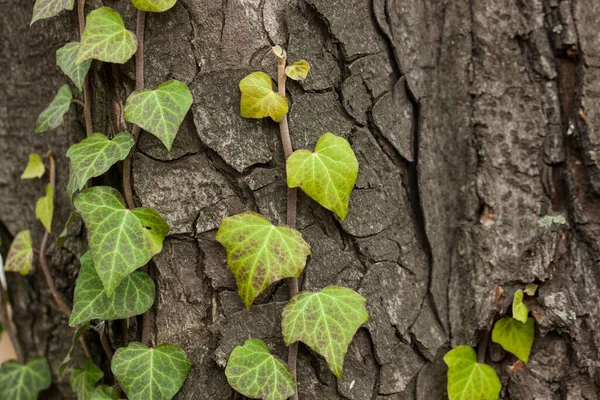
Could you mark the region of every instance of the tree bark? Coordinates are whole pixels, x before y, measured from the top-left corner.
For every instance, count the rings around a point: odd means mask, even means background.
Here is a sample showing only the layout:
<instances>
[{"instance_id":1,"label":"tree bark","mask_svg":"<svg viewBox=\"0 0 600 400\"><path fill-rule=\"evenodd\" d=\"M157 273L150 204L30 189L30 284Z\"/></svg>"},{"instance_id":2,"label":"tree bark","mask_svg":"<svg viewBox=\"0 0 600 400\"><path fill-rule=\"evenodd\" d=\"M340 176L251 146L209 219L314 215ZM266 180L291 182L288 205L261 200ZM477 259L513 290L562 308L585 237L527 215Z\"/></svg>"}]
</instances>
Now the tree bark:
<instances>
[{"instance_id":1,"label":"tree bark","mask_svg":"<svg viewBox=\"0 0 600 400\"><path fill-rule=\"evenodd\" d=\"M275 78L277 61L269 49L276 43L286 48L290 62L305 58L313 67L305 82L288 82L289 122L293 148L313 148L319 136L329 131L349 139L359 160L359 175L347 218L343 223L299 192L298 228L313 248L300 289L318 290L333 283L351 287L366 297L370 320L356 335L345 358L343 379L336 381L323 360L301 344L298 361L299 399L422 400L446 398L446 368L441 357L454 345L476 345L510 303L514 292L528 282L540 284L537 294L526 302L536 320L536 337L528 365L512 369L516 359L491 341L485 359L502 377L502 399L597 399L600 391L600 275L597 262L600 258L600 37L597 32L600 4L595 0L225 0L180 0L169 12L146 15L145 84L150 89L172 77L188 84L195 100L169 154L156 138L143 131L133 161L134 194L139 205L154 207L172 227L163 250L149 265L157 286L152 343L182 344L194 365L177 399L240 399L227 384L223 369L230 351L249 337L262 338L282 359L287 355L278 326L288 290L285 282L272 286L247 313L240 301L221 246L214 239L221 218L246 210L261 212L277 224L284 224L286 193L284 159L276 124L269 120L247 120L239 117L239 80L252 71L263 70ZM45 178L32 182L18 179L30 153L51 150L57 157L57 206L53 227L54 240L73 209L63 190L68 178L67 148L85 137L81 108L67 115L63 126L49 133L33 134L36 118L66 79L55 66L55 49L79 37L74 11L29 26L33 1L2 1L0 128L0 223L4 255L12 235L29 228L38 247L43 231L34 214L35 201L43 192ZM41 398L73 398L66 378L55 377L73 333L49 292L39 268L29 277L9 275L9 287L19 338L27 356L47 355L54 371L55 383ZM133 59L124 66L94 63L90 71L94 131L112 135L123 127L122 107L135 82ZM58 288L71 300L80 257L86 248L84 228L79 220L62 250L52 244L48 256ZM107 0L103 3L120 11L129 30L135 30L135 10L129 2ZM567 223L544 228L537 223L546 215L564 214ZM94 333L90 334L96 363L110 371ZM115 347L123 344L122 324L112 323L111 338ZM121 187L118 170L94 182ZM136 339L134 320L128 338Z\"/></svg>"}]
</instances>

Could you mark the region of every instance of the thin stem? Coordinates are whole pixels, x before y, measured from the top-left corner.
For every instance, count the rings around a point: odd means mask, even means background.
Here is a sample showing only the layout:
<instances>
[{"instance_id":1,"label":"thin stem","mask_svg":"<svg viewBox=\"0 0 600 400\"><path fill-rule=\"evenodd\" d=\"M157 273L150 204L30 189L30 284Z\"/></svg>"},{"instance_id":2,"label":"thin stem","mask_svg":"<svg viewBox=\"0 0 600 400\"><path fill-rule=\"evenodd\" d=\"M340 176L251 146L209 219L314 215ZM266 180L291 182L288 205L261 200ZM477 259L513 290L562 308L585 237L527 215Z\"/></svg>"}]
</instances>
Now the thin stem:
<instances>
[{"instance_id":1,"label":"thin stem","mask_svg":"<svg viewBox=\"0 0 600 400\"><path fill-rule=\"evenodd\" d=\"M16 329L11 318L10 317L8 309L8 301L7 296L1 283L0 284L0 320L10 339L18 361L22 364L24 364L26 360L25 359L24 354L16 333Z\"/></svg>"},{"instance_id":2,"label":"thin stem","mask_svg":"<svg viewBox=\"0 0 600 400\"><path fill-rule=\"evenodd\" d=\"M93 132L92 120L91 107L91 98L89 80L89 73L84 77L83 88L84 103L83 101L84 112L83 110L85 124L86 136L90 136ZM85 0L78 0L78 5L77 10L80 36L82 36L85 28L85 16L84 12L85 4Z\"/></svg>"},{"instance_id":3,"label":"thin stem","mask_svg":"<svg viewBox=\"0 0 600 400\"><path fill-rule=\"evenodd\" d=\"M106 333L105 329L101 329L103 330L99 333L101 344L109 362L112 362L113 355L114 355L112 347L109 339L107 334Z\"/></svg>"},{"instance_id":4,"label":"thin stem","mask_svg":"<svg viewBox=\"0 0 600 400\"><path fill-rule=\"evenodd\" d=\"M288 188L287 193L287 225L291 228L296 228L296 218L297 192L296 188ZM286 159L292 155L293 151L288 124L287 115L279 122L280 135L284 154ZM278 59L278 93L286 97L286 81L287 77L285 73L286 61L285 56ZM296 382L297 372L297 364L298 342L294 342L289 346L288 355L288 365L294 379ZM292 298L299 292L299 286L297 277L288 279L290 298ZM298 398L297 389L290 399L297 400Z\"/></svg>"},{"instance_id":5,"label":"thin stem","mask_svg":"<svg viewBox=\"0 0 600 400\"><path fill-rule=\"evenodd\" d=\"M85 104L82 102L76 99L72 99L71 102L75 103L85 108Z\"/></svg>"},{"instance_id":6,"label":"thin stem","mask_svg":"<svg viewBox=\"0 0 600 400\"><path fill-rule=\"evenodd\" d=\"M487 330L483 331L483 335L480 342L478 346L477 358L477 362L480 363L485 363L485 359L488 341L489 341L489 331L486 329Z\"/></svg>"}]
</instances>

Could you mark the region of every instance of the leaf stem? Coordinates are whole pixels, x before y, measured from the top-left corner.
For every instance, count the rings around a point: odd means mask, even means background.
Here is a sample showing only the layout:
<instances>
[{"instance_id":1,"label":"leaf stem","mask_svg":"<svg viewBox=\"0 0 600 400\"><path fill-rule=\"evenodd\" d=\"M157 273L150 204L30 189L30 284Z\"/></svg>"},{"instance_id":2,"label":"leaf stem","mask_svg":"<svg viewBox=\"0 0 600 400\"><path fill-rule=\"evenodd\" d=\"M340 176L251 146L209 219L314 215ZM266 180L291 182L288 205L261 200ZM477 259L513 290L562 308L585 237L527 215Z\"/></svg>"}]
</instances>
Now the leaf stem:
<instances>
[{"instance_id":1,"label":"leaf stem","mask_svg":"<svg viewBox=\"0 0 600 400\"><path fill-rule=\"evenodd\" d=\"M82 102L76 99L72 99L71 102L75 103L85 108L85 104Z\"/></svg>"},{"instance_id":2,"label":"leaf stem","mask_svg":"<svg viewBox=\"0 0 600 400\"><path fill-rule=\"evenodd\" d=\"M23 350L18 340L15 327L11 318L10 317L8 309L8 299L3 287L0 282L0 320L10 339L18 361L22 364L26 362L24 355Z\"/></svg>"},{"instance_id":3,"label":"leaf stem","mask_svg":"<svg viewBox=\"0 0 600 400\"><path fill-rule=\"evenodd\" d=\"M85 124L86 136L90 136L93 132L92 120L91 107L91 100L89 80L89 71L84 78L83 86L83 90L84 102L83 101L84 112L83 110ZM78 0L77 12L78 16L78 20L81 40L85 27L85 16L84 12L85 4L85 0Z\"/></svg>"},{"instance_id":4,"label":"leaf stem","mask_svg":"<svg viewBox=\"0 0 600 400\"><path fill-rule=\"evenodd\" d=\"M291 228L296 228L296 223L297 193L297 188L288 188L287 193L287 225ZM279 123L280 135L283 149L286 161L292 155L293 151L288 124L287 113ZM285 72L286 62L286 57L278 57L278 93L286 97L286 81L287 77ZM288 365L293 377L295 386L296 386L297 370L297 364L298 342L294 342L289 346L288 355ZM299 291L299 285L297 277L288 279L290 299L294 297ZM290 399L297 400L298 398L297 389Z\"/></svg>"},{"instance_id":5,"label":"leaf stem","mask_svg":"<svg viewBox=\"0 0 600 400\"><path fill-rule=\"evenodd\" d=\"M478 346L477 358L477 362L480 363L485 363L485 357L490 334L488 329L487 329L483 331L483 335Z\"/></svg>"}]
</instances>

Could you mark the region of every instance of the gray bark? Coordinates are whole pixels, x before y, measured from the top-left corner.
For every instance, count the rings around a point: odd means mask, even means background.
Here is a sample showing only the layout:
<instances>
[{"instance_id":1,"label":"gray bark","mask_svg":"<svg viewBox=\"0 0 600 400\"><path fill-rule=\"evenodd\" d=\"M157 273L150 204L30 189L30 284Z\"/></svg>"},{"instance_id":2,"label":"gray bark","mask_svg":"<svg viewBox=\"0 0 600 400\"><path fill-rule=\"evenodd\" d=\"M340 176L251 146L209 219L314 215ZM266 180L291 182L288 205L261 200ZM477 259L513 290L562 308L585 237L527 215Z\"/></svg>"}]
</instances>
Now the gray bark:
<instances>
[{"instance_id":1,"label":"gray bark","mask_svg":"<svg viewBox=\"0 0 600 400\"><path fill-rule=\"evenodd\" d=\"M300 193L297 225L314 250L302 281L303 290L317 290L332 283L351 287L366 297L370 320L357 334L345 359L343 380L336 381L321 358L300 346L298 381L300 399L400 400L445 399L446 371L442 358L451 345L476 345L498 316L508 308L514 291L529 281L541 284L537 296L527 302L538 323L529 365L512 371L515 358L492 343L486 359L502 377L504 399L597 399L599 390L600 302L600 163L600 37L597 33L600 5L596 0L469 1L409 0L180 0L170 12L147 15L145 86L152 88L171 77L189 84L195 101L170 153L152 136L143 132L133 164L134 189L139 204L154 207L172 227L162 253L154 258L150 268L157 284L153 343L181 343L194 365L178 399L237 399L222 373L229 352L249 336L263 339L282 358L286 353L278 326L288 290L285 282L275 285L259 298L249 314L244 309L225 261L225 252L213 238L221 218L245 210L259 211L280 225L285 219L285 173L277 126L269 120L252 121L239 118L238 80L249 72L262 69L274 77L276 64L269 47L277 43L287 48L290 61L307 59L313 68L304 83L289 83L290 127L294 148L312 148L320 135L329 131L350 139L361 167L348 218L342 223ZM44 181L23 182L18 179L29 153L52 150L58 158L58 187L65 188L68 170L65 149L83 138L81 110L67 115L65 125L52 132L34 135L35 119L66 79L54 65L54 50L78 37L74 12L28 26L33 2L2 1L0 130L0 221L8 236L30 227L38 244L43 230L34 215L35 200L43 193ZM56 373L73 333L51 298L39 269L31 277L10 276L9 283L21 343L28 355L47 355ZM122 105L134 85L134 67L131 61L123 66L93 64L92 73L94 131L112 135L118 130ZM48 254L60 289L70 298L78 269L78 258L85 250L85 232L79 221L62 251L52 247ZM52 232L60 232L72 209L62 190ZM129 2L104 1L121 12L129 29L134 29L135 11ZM67 377L61 379L42 397L71 398ZM537 220L549 214L564 214L569 223L542 229ZM117 170L97 182L120 187ZM95 337L91 335L98 363L108 371ZM122 340L120 326L114 324L111 337L117 347Z\"/></svg>"}]
</instances>

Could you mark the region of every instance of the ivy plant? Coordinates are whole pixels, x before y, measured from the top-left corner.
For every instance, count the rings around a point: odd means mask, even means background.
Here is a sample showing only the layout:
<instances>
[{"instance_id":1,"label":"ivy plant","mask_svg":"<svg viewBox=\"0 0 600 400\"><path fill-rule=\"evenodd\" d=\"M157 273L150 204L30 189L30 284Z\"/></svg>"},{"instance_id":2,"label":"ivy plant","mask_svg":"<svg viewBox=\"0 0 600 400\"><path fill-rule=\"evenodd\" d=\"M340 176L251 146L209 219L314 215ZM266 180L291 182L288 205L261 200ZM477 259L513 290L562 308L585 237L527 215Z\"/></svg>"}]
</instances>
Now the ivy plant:
<instances>
[{"instance_id":1,"label":"ivy plant","mask_svg":"<svg viewBox=\"0 0 600 400\"><path fill-rule=\"evenodd\" d=\"M30 232L29 229L18 233L15 237L10 247L6 260L5 271L14 272L18 272L26 276L31 270L33 266L33 251Z\"/></svg>"},{"instance_id":2,"label":"ivy plant","mask_svg":"<svg viewBox=\"0 0 600 400\"><path fill-rule=\"evenodd\" d=\"M29 155L29 161L26 167L21 176L21 179L26 179L39 178L43 176L45 172L45 168L42 160L39 155L34 153Z\"/></svg>"},{"instance_id":3,"label":"ivy plant","mask_svg":"<svg viewBox=\"0 0 600 400\"><path fill-rule=\"evenodd\" d=\"M0 368L0 399L23 400L36 400L41 391L49 388L52 382L50 368L45 357L34 357L24 365L12 360L4 362Z\"/></svg>"},{"instance_id":4,"label":"ivy plant","mask_svg":"<svg viewBox=\"0 0 600 400\"><path fill-rule=\"evenodd\" d=\"M73 98L71 88L66 84L60 88L52 101L47 108L42 111L38 118L36 128L36 133L48 131L56 128L63 123L65 114L69 109Z\"/></svg>"}]
</instances>

